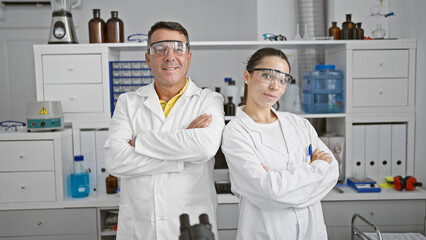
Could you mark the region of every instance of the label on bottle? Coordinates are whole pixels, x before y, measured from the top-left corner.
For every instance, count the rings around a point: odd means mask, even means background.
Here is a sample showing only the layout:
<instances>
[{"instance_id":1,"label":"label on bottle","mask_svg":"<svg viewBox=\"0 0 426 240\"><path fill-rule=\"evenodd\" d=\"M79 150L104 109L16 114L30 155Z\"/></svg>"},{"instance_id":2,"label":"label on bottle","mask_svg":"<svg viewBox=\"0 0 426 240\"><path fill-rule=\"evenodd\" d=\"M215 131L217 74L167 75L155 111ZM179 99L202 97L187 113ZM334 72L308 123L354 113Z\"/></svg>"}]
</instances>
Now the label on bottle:
<instances>
[{"instance_id":1,"label":"label on bottle","mask_svg":"<svg viewBox=\"0 0 426 240\"><path fill-rule=\"evenodd\" d=\"M82 186L81 186L78 188L78 192L85 192L85 190L86 188Z\"/></svg>"}]
</instances>

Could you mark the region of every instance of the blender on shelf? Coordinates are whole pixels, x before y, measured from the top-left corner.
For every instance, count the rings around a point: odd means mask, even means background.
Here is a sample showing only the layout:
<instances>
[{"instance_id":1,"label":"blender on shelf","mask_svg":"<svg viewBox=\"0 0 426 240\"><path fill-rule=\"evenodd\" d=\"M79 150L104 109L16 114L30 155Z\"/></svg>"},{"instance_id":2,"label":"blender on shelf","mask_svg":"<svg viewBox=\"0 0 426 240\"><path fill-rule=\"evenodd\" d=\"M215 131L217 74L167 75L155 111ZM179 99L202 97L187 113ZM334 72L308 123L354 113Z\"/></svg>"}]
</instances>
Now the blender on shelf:
<instances>
[{"instance_id":1,"label":"blender on shelf","mask_svg":"<svg viewBox=\"0 0 426 240\"><path fill-rule=\"evenodd\" d=\"M71 8L79 5L79 0L75 5L71 6L71 0L51 0L51 5L53 10L52 17L51 26L48 44L65 44L78 43L77 38L75 31L71 12Z\"/></svg>"}]
</instances>

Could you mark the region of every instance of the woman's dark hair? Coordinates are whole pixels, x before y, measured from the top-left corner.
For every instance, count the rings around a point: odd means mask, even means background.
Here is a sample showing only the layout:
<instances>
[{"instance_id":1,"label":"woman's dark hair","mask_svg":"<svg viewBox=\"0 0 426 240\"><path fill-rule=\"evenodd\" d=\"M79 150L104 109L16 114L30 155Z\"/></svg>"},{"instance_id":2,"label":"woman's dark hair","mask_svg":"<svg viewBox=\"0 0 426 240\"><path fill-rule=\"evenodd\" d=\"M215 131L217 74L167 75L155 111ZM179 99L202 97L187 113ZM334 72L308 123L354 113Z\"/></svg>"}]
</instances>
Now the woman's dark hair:
<instances>
[{"instance_id":1,"label":"woman's dark hair","mask_svg":"<svg viewBox=\"0 0 426 240\"><path fill-rule=\"evenodd\" d=\"M284 52L278 49L272 48L262 48L258 50L257 50L249 59L246 66L246 70L250 73L252 73L253 69L266 57L278 57L286 61L289 67L289 71L291 71L291 67L287 57ZM246 104L247 94L247 84L244 84L244 93L243 102L244 106ZM277 111L279 108L279 102L277 102Z\"/></svg>"},{"instance_id":2,"label":"woman's dark hair","mask_svg":"<svg viewBox=\"0 0 426 240\"><path fill-rule=\"evenodd\" d=\"M152 43L151 41L151 37L154 32L155 31L159 29L167 29L177 31L181 33L185 36L186 41L188 44L188 48L189 46L189 38L187 30L179 23L177 22L164 21L161 21L157 22L153 25L148 33L148 46Z\"/></svg>"}]
</instances>

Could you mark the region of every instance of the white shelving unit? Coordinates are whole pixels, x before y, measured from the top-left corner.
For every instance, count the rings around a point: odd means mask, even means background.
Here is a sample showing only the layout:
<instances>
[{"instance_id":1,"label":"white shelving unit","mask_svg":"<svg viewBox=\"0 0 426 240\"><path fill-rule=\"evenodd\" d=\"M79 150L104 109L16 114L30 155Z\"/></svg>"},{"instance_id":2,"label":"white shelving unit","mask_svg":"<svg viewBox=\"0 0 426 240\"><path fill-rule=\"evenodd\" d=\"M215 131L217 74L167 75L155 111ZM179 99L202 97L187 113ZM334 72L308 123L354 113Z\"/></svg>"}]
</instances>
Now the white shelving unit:
<instances>
[{"instance_id":1,"label":"white shelving unit","mask_svg":"<svg viewBox=\"0 0 426 240\"><path fill-rule=\"evenodd\" d=\"M326 132L332 132L345 137L344 172L346 177L354 176L357 170L353 148L354 126L390 124L406 126L405 137L402 144L405 148L403 174L408 175L414 173L415 94L416 40L326 41L213 41L191 42L192 57L190 70L188 74L198 86L213 89L218 86L222 86L223 77L231 77L237 81L237 86L242 86L242 74L249 56L261 47L274 47L293 54L308 48L323 49L325 54L325 64L333 64L338 69L343 71L345 78L345 112L340 114L302 114L307 119L326 119ZM39 45L34 46L36 73L37 100L62 100L66 121L72 125L74 138L74 152L79 154L80 146L79 134L81 130L107 128L111 117L109 61L120 61L143 60L147 45L136 43L121 43L117 44ZM387 192L360 196L346 188L344 194L338 194L333 191L324 199L325 220L328 227L330 239L343 239L350 234L350 226L345 222L332 219L349 218L343 212L329 213L335 204L353 211L369 211L370 206L380 206L387 201L394 200L395 206L403 208L405 203L413 204L424 216L426 195L424 189L417 189L414 195L395 192ZM118 208L118 200L106 197L99 191L97 195L82 201L65 200L63 206L68 207L96 207L98 211L98 219L102 211ZM237 200L234 195L219 196L219 221L234 220ZM405 229L412 230L413 228L403 224L399 218L394 221L382 220L392 216L387 207L378 207L382 217L379 223L391 226L400 226L398 230ZM236 231L236 223L233 221L220 228L220 235L225 239L232 239ZM99 229L99 239L114 239ZM418 231L420 214L414 220L414 231ZM226 116L226 121L233 118ZM230 211L222 211L228 207ZM379 158L376 164L381 164Z\"/></svg>"}]
</instances>

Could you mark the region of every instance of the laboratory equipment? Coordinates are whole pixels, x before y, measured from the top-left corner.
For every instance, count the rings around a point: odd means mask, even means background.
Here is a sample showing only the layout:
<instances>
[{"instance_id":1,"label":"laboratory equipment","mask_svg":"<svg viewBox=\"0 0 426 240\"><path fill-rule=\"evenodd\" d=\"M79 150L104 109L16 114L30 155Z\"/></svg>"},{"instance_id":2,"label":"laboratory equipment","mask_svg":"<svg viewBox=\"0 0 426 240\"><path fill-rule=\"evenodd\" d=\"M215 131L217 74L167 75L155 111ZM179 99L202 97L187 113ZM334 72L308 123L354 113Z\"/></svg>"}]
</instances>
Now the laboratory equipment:
<instances>
[{"instance_id":1,"label":"laboratory equipment","mask_svg":"<svg viewBox=\"0 0 426 240\"><path fill-rule=\"evenodd\" d=\"M27 123L27 131L44 131L49 130L47 131L62 129L64 126L64 115L62 110L62 106L60 101L41 101L37 102L27 102L27 113L26 117Z\"/></svg>"},{"instance_id":2,"label":"laboratory equipment","mask_svg":"<svg viewBox=\"0 0 426 240\"><path fill-rule=\"evenodd\" d=\"M100 18L100 9L93 9L93 18L89 21L88 26L89 24L89 42L92 43L104 43L106 35L105 30L105 24L104 20Z\"/></svg>"},{"instance_id":3,"label":"laboratory equipment","mask_svg":"<svg viewBox=\"0 0 426 240\"><path fill-rule=\"evenodd\" d=\"M229 103L225 104L225 115L228 116L235 116L235 110L236 112L235 104L233 102L233 98L234 97L230 96L228 98L228 102Z\"/></svg>"},{"instance_id":4,"label":"laboratory equipment","mask_svg":"<svg viewBox=\"0 0 426 240\"><path fill-rule=\"evenodd\" d=\"M332 22L332 27L329 28L329 36L332 36L334 40L340 40L341 29L337 26L337 22L335 21Z\"/></svg>"},{"instance_id":5,"label":"laboratory equipment","mask_svg":"<svg viewBox=\"0 0 426 240\"><path fill-rule=\"evenodd\" d=\"M26 128L25 129L26 124L22 122L16 121L4 121L0 122L0 132L20 132L25 130Z\"/></svg>"},{"instance_id":6,"label":"laboratory equipment","mask_svg":"<svg viewBox=\"0 0 426 240\"><path fill-rule=\"evenodd\" d=\"M82 155L77 155L75 156L74 157L74 170L72 174L70 175L71 191L71 196L75 198L79 198L86 197L89 195L89 175L87 171L82 164L84 160L84 156Z\"/></svg>"},{"instance_id":7,"label":"laboratory equipment","mask_svg":"<svg viewBox=\"0 0 426 240\"><path fill-rule=\"evenodd\" d=\"M49 39L48 44L63 44L78 43L77 38L75 31L71 12L71 8L78 4L71 6L71 0L51 0L51 5L53 10L51 24Z\"/></svg>"},{"instance_id":8,"label":"laboratory equipment","mask_svg":"<svg viewBox=\"0 0 426 240\"><path fill-rule=\"evenodd\" d=\"M315 70L308 72L303 75L303 110L307 113L342 113L344 110L344 105L343 72L339 70L335 70L335 65L324 65L320 64L315 67Z\"/></svg>"},{"instance_id":9,"label":"laboratory equipment","mask_svg":"<svg viewBox=\"0 0 426 240\"><path fill-rule=\"evenodd\" d=\"M351 187L357 191L358 193L375 192L381 192L381 188L378 186L377 182L372 179L368 178L361 178L363 179L355 178L347 178L347 185Z\"/></svg>"},{"instance_id":10,"label":"laboratory equipment","mask_svg":"<svg viewBox=\"0 0 426 240\"><path fill-rule=\"evenodd\" d=\"M118 11L111 11L111 18L107 21L106 26L106 42L109 43L120 43L124 42L124 25L122 20L118 18Z\"/></svg>"},{"instance_id":11,"label":"laboratory equipment","mask_svg":"<svg viewBox=\"0 0 426 240\"><path fill-rule=\"evenodd\" d=\"M281 98L279 99L280 107L279 111L280 110L288 112L297 113L302 113L300 96L301 94L299 86L297 85L294 79L292 79L285 92Z\"/></svg>"},{"instance_id":12,"label":"laboratory equipment","mask_svg":"<svg viewBox=\"0 0 426 240\"><path fill-rule=\"evenodd\" d=\"M201 223L191 226L189 220L189 216L188 214L184 214L180 215L180 233L179 240L213 240L215 239L214 235L211 230L212 228L207 214L203 213L204 214L199 215L199 222Z\"/></svg>"},{"instance_id":13,"label":"laboratory equipment","mask_svg":"<svg viewBox=\"0 0 426 240\"><path fill-rule=\"evenodd\" d=\"M352 21L351 18L351 14L346 14L346 21L342 23L341 39L344 40L349 40L353 39L353 32L352 32L355 25Z\"/></svg>"},{"instance_id":14,"label":"laboratory equipment","mask_svg":"<svg viewBox=\"0 0 426 240\"><path fill-rule=\"evenodd\" d=\"M393 182L395 190L401 191L405 189L408 191L414 191L417 186L422 186L422 184L421 182L417 182L417 180L416 178L411 176L407 176L404 178L401 176L396 176L393 178Z\"/></svg>"},{"instance_id":15,"label":"laboratory equipment","mask_svg":"<svg viewBox=\"0 0 426 240\"><path fill-rule=\"evenodd\" d=\"M106 190L107 194L113 194L117 193L118 185L118 178L114 176L110 175L106 178Z\"/></svg>"},{"instance_id":16,"label":"laboratory equipment","mask_svg":"<svg viewBox=\"0 0 426 240\"><path fill-rule=\"evenodd\" d=\"M381 28L381 24L377 24L377 28L376 29L372 31L373 38L376 39L383 39L385 35L386 31L385 30Z\"/></svg>"}]
</instances>

